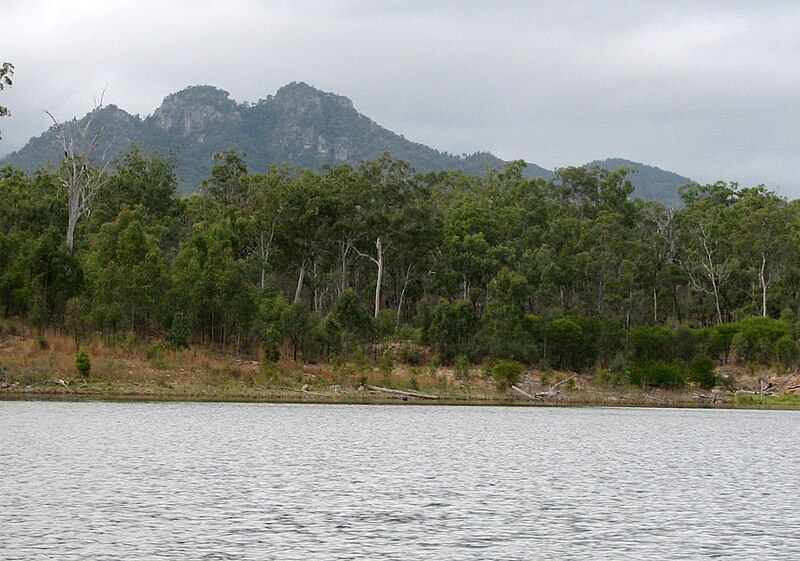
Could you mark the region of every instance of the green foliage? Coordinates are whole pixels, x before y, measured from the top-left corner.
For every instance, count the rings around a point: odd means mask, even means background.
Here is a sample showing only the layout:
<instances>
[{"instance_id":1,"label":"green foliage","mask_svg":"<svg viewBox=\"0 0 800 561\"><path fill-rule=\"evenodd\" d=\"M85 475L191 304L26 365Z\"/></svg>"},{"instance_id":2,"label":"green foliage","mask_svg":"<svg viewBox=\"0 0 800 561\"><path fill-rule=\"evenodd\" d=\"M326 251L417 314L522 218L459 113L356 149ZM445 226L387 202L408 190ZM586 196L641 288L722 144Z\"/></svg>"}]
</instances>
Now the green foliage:
<instances>
[{"instance_id":1,"label":"green foliage","mask_svg":"<svg viewBox=\"0 0 800 561\"><path fill-rule=\"evenodd\" d=\"M779 320L766 317L752 317L739 321L739 331L734 337L732 343L732 349L739 360L760 364L770 364L776 362L779 358L776 348L777 341L785 336L790 335L788 326Z\"/></svg>"},{"instance_id":2,"label":"green foliage","mask_svg":"<svg viewBox=\"0 0 800 561\"><path fill-rule=\"evenodd\" d=\"M390 350L386 348L383 352L378 362L378 368L384 373L391 373L394 366L392 355Z\"/></svg>"},{"instance_id":3,"label":"green foliage","mask_svg":"<svg viewBox=\"0 0 800 561\"><path fill-rule=\"evenodd\" d=\"M459 355L455 358L454 365L454 371L457 378L461 380L466 380L470 378L471 363L465 355Z\"/></svg>"},{"instance_id":4,"label":"green foliage","mask_svg":"<svg viewBox=\"0 0 800 561\"><path fill-rule=\"evenodd\" d=\"M398 350L398 357L401 362L413 366L421 366L424 362L424 355L422 349L417 345L407 342L402 342Z\"/></svg>"},{"instance_id":5,"label":"green foliage","mask_svg":"<svg viewBox=\"0 0 800 561\"><path fill-rule=\"evenodd\" d=\"M449 363L459 354L466 354L470 349L470 345L479 325L479 320L472 305L463 301L449 302L441 299L432 313L426 339L445 363Z\"/></svg>"},{"instance_id":6,"label":"green foliage","mask_svg":"<svg viewBox=\"0 0 800 561\"><path fill-rule=\"evenodd\" d=\"M168 336L168 340L171 346L178 350L189 349L189 339L191 335L191 328L185 314L177 310L173 316L170 329Z\"/></svg>"},{"instance_id":7,"label":"green foliage","mask_svg":"<svg viewBox=\"0 0 800 561\"><path fill-rule=\"evenodd\" d=\"M0 90L3 90L4 88L13 84L12 78L14 71L14 65L8 62L4 62L0 68ZM9 109L4 106L0 106L0 117L8 116L10 114Z\"/></svg>"},{"instance_id":8,"label":"green foliage","mask_svg":"<svg viewBox=\"0 0 800 561\"><path fill-rule=\"evenodd\" d=\"M356 346L370 339L373 331L373 321L366 309L361 303L355 290L349 289L342 292L334 304L332 315L341 330L341 337L345 355L349 355Z\"/></svg>"},{"instance_id":9,"label":"green foliage","mask_svg":"<svg viewBox=\"0 0 800 561\"><path fill-rule=\"evenodd\" d=\"M266 329L262 346L264 361L268 363L270 362L274 363L279 361L281 357L281 335L277 328L271 326Z\"/></svg>"},{"instance_id":10,"label":"green foliage","mask_svg":"<svg viewBox=\"0 0 800 561\"><path fill-rule=\"evenodd\" d=\"M780 337L775 343L775 351L780 361L781 365L787 368L793 367L797 365L800 358L800 349L797 343L791 335L787 334Z\"/></svg>"},{"instance_id":11,"label":"green foliage","mask_svg":"<svg viewBox=\"0 0 800 561\"><path fill-rule=\"evenodd\" d=\"M654 203L631 200L627 171L565 167L553 181L527 179L519 161L477 178L456 172L417 174L407 162L385 155L357 166L335 165L315 170L274 167L259 173L250 172L243 153L230 150L207 156L213 167L201 193L181 200L176 195L176 160L135 147L118 158L95 197L93 210L78 226L73 251L62 242L67 224L66 197L57 172L43 171L31 176L9 168L0 168L0 315L38 328L62 330L77 341L97 331L110 343L140 352L165 334L171 348L185 348L190 342L252 357L263 351L265 364L279 359L283 344L296 360L351 360L386 370L387 357L364 352L390 340L401 341L394 359L413 365L454 364L457 376L466 377L470 363L483 363L491 377L496 361L597 373L616 385L628 373L637 384L676 387L688 380L703 387L713 383L713 361L726 362L731 354L751 366L782 363L788 369L798 364L796 310L800 308L800 206L758 189L741 189L732 184L694 185L683 189L685 208L673 211ZM224 109L232 103L215 89L201 88L185 93ZM767 315L724 323L753 313ZM714 269L711 280L700 273ZM306 88L283 93L302 95Z\"/></svg>"},{"instance_id":12,"label":"green foliage","mask_svg":"<svg viewBox=\"0 0 800 561\"><path fill-rule=\"evenodd\" d=\"M492 367L492 376L501 390L505 390L518 383L522 380L523 372L523 366L518 362L510 360L502 360L496 362Z\"/></svg>"},{"instance_id":13,"label":"green foliage","mask_svg":"<svg viewBox=\"0 0 800 561\"><path fill-rule=\"evenodd\" d=\"M689 367L688 377L688 381L696 384L702 388L707 389L712 389L717 384L717 378L714 371L714 361L708 357L702 356L696 356L692 361Z\"/></svg>"},{"instance_id":14,"label":"green foliage","mask_svg":"<svg viewBox=\"0 0 800 561\"><path fill-rule=\"evenodd\" d=\"M631 329L629 333L628 345L632 358L636 361L654 362L655 361L672 361L675 357L676 342L674 332L669 327L656 327L642 326Z\"/></svg>"},{"instance_id":15,"label":"green foliage","mask_svg":"<svg viewBox=\"0 0 800 561\"><path fill-rule=\"evenodd\" d=\"M80 375L84 378L88 377L90 373L91 369L91 362L89 357L88 352L85 348L81 348L76 355L75 360L76 369Z\"/></svg>"},{"instance_id":16,"label":"green foliage","mask_svg":"<svg viewBox=\"0 0 800 561\"><path fill-rule=\"evenodd\" d=\"M642 362L633 364L629 371L629 377L631 384L644 387L656 387L678 389L685 386L687 380L684 368L681 364L661 361L656 361L652 362Z\"/></svg>"},{"instance_id":17,"label":"green foliage","mask_svg":"<svg viewBox=\"0 0 800 561\"><path fill-rule=\"evenodd\" d=\"M566 316L553 319L546 328L547 345L550 350L549 356L552 357L553 364L556 369L566 368L576 371L592 366L596 359L596 348L591 338L585 331L579 320Z\"/></svg>"}]
</instances>

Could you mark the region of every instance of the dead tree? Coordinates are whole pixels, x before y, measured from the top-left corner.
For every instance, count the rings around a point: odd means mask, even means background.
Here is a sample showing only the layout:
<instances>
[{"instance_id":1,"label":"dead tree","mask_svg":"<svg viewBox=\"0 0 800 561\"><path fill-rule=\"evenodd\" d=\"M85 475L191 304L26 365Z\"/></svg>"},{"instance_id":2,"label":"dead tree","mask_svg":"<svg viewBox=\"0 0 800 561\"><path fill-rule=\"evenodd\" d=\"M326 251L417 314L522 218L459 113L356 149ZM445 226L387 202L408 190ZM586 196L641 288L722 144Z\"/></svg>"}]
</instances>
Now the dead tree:
<instances>
[{"instance_id":1,"label":"dead tree","mask_svg":"<svg viewBox=\"0 0 800 561\"><path fill-rule=\"evenodd\" d=\"M60 180L68 194L68 223L66 238L68 249L73 250L75 229L79 219L90 213L93 198L98 189L108 181L106 173L109 163L107 152L112 143L107 143L102 153L96 159L103 130L102 126L93 130L92 124L103 107L103 96L86 117L80 121L76 119L66 123L59 123L49 111L44 111L53 121L58 141L63 151L65 173Z\"/></svg>"}]
</instances>

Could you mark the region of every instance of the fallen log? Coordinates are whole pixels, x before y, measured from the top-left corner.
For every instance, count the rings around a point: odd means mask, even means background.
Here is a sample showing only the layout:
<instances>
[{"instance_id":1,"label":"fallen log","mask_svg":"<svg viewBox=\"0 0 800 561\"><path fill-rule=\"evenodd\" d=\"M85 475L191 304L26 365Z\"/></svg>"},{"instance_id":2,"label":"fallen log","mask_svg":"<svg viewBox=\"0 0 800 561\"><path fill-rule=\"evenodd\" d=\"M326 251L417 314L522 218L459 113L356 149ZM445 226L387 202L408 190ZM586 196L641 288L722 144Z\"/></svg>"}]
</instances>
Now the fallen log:
<instances>
[{"instance_id":1,"label":"fallen log","mask_svg":"<svg viewBox=\"0 0 800 561\"><path fill-rule=\"evenodd\" d=\"M529 399L536 400L541 399L529 393L514 385L513 386L512 384L511 389L517 392L525 397Z\"/></svg>"},{"instance_id":2,"label":"fallen log","mask_svg":"<svg viewBox=\"0 0 800 561\"><path fill-rule=\"evenodd\" d=\"M514 385L510 388L530 399L537 400L544 400L559 395L560 391L558 388L578 376L575 374L568 378L551 386L546 392L538 392L535 394L531 394Z\"/></svg>"},{"instance_id":3,"label":"fallen log","mask_svg":"<svg viewBox=\"0 0 800 561\"><path fill-rule=\"evenodd\" d=\"M419 392L412 390L399 390L375 386L367 384L364 384L365 389L372 391L388 393L398 395L405 397L413 397L425 399L431 399L438 400L439 396Z\"/></svg>"}]
</instances>

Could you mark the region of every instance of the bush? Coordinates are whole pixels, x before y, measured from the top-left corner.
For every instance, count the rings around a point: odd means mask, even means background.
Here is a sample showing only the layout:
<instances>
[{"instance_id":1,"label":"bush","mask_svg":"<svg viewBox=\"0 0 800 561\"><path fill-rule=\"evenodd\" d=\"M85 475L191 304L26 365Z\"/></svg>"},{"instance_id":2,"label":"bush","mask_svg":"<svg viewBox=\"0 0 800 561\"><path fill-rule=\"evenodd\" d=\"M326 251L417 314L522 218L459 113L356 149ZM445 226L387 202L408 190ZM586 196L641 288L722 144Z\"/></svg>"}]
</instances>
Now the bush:
<instances>
[{"instance_id":1,"label":"bush","mask_svg":"<svg viewBox=\"0 0 800 561\"><path fill-rule=\"evenodd\" d=\"M675 355L676 347L676 341L674 332L669 327L651 327L644 326L632 328L629 333L628 348L633 359L641 362L672 361Z\"/></svg>"},{"instance_id":2,"label":"bush","mask_svg":"<svg viewBox=\"0 0 800 561\"><path fill-rule=\"evenodd\" d=\"M775 349L782 366L789 368L796 365L800 356L800 351L797 344L791 336L787 334L778 339L775 344Z\"/></svg>"},{"instance_id":3,"label":"bush","mask_svg":"<svg viewBox=\"0 0 800 561\"><path fill-rule=\"evenodd\" d=\"M471 365L468 359L465 355L459 355L455 358L454 365L454 371L457 378L463 380L467 380L470 375L470 369Z\"/></svg>"},{"instance_id":4,"label":"bush","mask_svg":"<svg viewBox=\"0 0 800 561\"><path fill-rule=\"evenodd\" d=\"M383 350L383 352L378 362L378 367L383 373L387 374L392 372L393 366L393 361L390 349Z\"/></svg>"},{"instance_id":5,"label":"bush","mask_svg":"<svg viewBox=\"0 0 800 561\"><path fill-rule=\"evenodd\" d=\"M499 389L504 390L509 388L513 385L517 384L522 380L523 368L519 362L509 360L497 361L492 368L492 375L498 385Z\"/></svg>"},{"instance_id":6,"label":"bush","mask_svg":"<svg viewBox=\"0 0 800 561\"><path fill-rule=\"evenodd\" d=\"M180 350L189 348L188 340L191 335L191 328L185 315L181 312L176 312L173 318L170 330L168 336L168 341L174 348Z\"/></svg>"},{"instance_id":7,"label":"bush","mask_svg":"<svg viewBox=\"0 0 800 561\"><path fill-rule=\"evenodd\" d=\"M274 363L279 361L281 357L281 342L282 338L280 332L275 327L271 326L266 329L265 337L262 346L264 357L264 362L269 363Z\"/></svg>"},{"instance_id":8,"label":"bush","mask_svg":"<svg viewBox=\"0 0 800 561\"><path fill-rule=\"evenodd\" d=\"M630 371L630 380L631 384L644 387L648 386L652 387L671 388L675 389L684 387L686 383L686 377L684 372L684 368L680 364L661 361L655 362L647 362L635 364Z\"/></svg>"},{"instance_id":9,"label":"bush","mask_svg":"<svg viewBox=\"0 0 800 561\"><path fill-rule=\"evenodd\" d=\"M737 357L741 360L748 362L762 364L769 364L776 361L778 357L776 350L776 344L779 339L789 334L789 330L784 322L765 317L750 317L739 322L739 331L733 338L732 347Z\"/></svg>"},{"instance_id":10,"label":"bush","mask_svg":"<svg viewBox=\"0 0 800 561\"><path fill-rule=\"evenodd\" d=\"M604 388L615 388L624 385L626 382L624 375L621 371L617 371L602 369L598 369L593 375L591 379L592 383L596 386Z\"/></svg>"},{"instance_id":11,"label":"bush","mask_svg":"<svg viewBox=\"0 0 800 561\"><path fill-rule=\"evenodd\" d=\"M421 366L424 362L424 353L420 348L412 343L405 342L400 345L398 352L398 359L403 363L414 366Z\"/></svg>"},{"instance_id":12,"label":"bush","mask_svg":"<svg viewBox=\"0 0 800 561\"><path fill-rule=\"evenodd\" d=\"M76 362L76 368L79 374L84 378L88 377L90 373L91 367L91 362L86 349L85 348L81 348L76 355L75 364Z\"/></svg>"},{"instance_id":13,"label":"bush","mask_svg":"<svg viewBox=\"0 0 800 561\"><path fill-rule=\"evenodd\" d=\"M689 381L695 383L704 389L711 389L715 387L717 383L717 378L714 371L714 362L711 358L703 356L697 356L691 363L688 377Z\"/></svg>"}]
</instances>

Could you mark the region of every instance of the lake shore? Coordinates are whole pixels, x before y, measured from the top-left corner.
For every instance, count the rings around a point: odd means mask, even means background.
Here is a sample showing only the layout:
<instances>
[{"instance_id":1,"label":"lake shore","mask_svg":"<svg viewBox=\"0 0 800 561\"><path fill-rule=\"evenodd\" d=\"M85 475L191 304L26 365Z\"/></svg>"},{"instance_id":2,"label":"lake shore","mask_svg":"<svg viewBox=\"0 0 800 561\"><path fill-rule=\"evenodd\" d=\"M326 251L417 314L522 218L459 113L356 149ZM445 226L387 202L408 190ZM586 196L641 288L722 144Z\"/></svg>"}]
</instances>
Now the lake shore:
<instances>
[{"instance_id":1,"label":"lake shore","mask_svg":"<svg viewBox=\"0 0 800 561\"><path fill-rule=\"evenodd\" d=\"M401 364L381 368L371 362L306 364L286 360L265 364L251 358L198 347L184 351L171 351L159 344L149 345L109 346L100 341L85 343L91 362L91 373L83 378L75 368L75 341L56 333L47 333L43 336L20 333L0 337L0 399L80 399L159 401L206 401L341 404L415 404L466 405L694 407L800 409L799 374L773 371L749 372L731 366L718 368L721 375L736 382L725 389L682 388L673 390L609 384L590 374L529 369L515 387L502 388L478 367L457 371L451 367ZM766 396L759 395L760 380L767 380L770 390Z\"/></svg>"}]
</instances>

